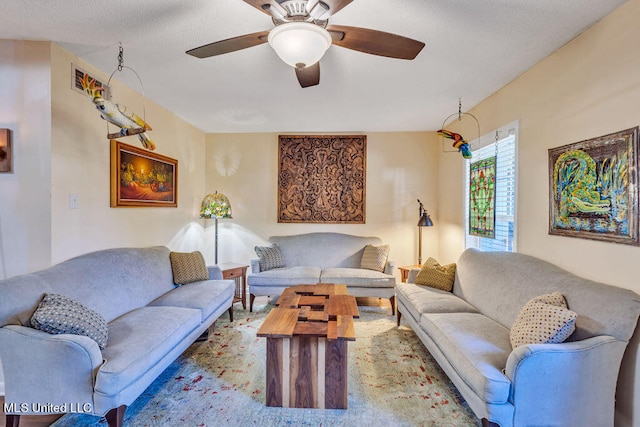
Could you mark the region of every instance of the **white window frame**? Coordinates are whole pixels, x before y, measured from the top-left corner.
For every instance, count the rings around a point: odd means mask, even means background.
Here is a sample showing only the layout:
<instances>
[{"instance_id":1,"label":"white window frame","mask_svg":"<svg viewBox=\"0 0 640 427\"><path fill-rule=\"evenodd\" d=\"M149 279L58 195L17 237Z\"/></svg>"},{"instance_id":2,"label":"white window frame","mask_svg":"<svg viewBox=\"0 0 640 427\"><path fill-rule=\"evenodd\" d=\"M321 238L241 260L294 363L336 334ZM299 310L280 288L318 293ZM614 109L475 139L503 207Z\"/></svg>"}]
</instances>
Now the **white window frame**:
<instances>
[{"instance_id":1,"label":"white window frame","mask_svg":"<svg viewBox=\"0 0 640 427\"><path fill-rule=\"evenodd\" d=\"M501 248L493 248L490 250L499 250L517 252L518 232L518 205L519 187L518 183L519 167L518 157L519 135L519 121L517 120L490 132L470 142L470 147L473 156L472 159L465 159L463 174L463 218L465 233L464 231L463 243L465 248L481 248L482 239L493 240L477 236L469 236L469 171L470 163L480 160L487 157L491 157L492 153L485 153L481 156L477 155L477 151L486 147L495 147L496 141L496 132L498 137L498 144L510 138L514 138L514 178L513 182L515 194L514 197L513 220L513 238L510 243L511 248L507 247ZM505 216L500 216L496 211L496 223L505 219L511 219L511 215Z\"/></svg>"}]
</instances>

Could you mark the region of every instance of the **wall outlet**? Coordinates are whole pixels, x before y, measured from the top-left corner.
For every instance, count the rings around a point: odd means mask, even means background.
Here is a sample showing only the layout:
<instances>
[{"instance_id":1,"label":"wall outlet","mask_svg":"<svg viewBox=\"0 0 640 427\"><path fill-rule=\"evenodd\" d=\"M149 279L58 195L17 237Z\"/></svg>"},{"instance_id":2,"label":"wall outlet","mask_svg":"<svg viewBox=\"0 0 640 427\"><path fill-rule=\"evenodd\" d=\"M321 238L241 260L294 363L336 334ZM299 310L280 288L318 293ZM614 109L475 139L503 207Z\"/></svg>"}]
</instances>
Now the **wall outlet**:
<instances>
[{"instance_id":1,"label":"wall outlet","mask_svg":"<svg viewBox=\"0 0 640 427\"><path fill-rule=\"evenodd\" d=\"M79 209L79 197L77 193L70 193L69 196L69 208L72 209Z\"/></svg>"}]
</instances>

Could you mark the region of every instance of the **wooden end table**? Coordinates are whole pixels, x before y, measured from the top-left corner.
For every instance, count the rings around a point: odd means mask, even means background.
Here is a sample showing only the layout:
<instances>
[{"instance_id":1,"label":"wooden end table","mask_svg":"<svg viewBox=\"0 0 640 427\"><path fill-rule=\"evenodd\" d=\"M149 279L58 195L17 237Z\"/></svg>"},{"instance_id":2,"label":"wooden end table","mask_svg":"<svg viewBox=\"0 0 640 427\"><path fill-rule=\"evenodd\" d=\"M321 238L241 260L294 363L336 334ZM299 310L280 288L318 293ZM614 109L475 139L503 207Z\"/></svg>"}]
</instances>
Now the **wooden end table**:
<instances>
[{"instance_id":1,"label":"wooden end table","mask_svg":"<svg viewBox=\"0 0 640 427\"><path fill-rule=\"evenodd\" d=\"M222 272L223 279L234 279L236 284L233 303L242 302L243 307L246 311L246 303L247 299L246 295L247 281L246 273L249 265L240 264L238 263L229 262L227 263L222 263L218 264Z\"/></svg>"},{"instance_id":2,"label":"wooden end table","mask_svg":"<svg viewBox=\"0 0 640 427\"><path fill-rule=\"evenodd\" d=\"M410 270L415 269L420 269L422 266L418 264L415 265L398 267L401 273L401 281L406 283Z\"/></svg>"},{"instance_id":3,"label":"wooden end table","mask_svg":"<svg viewBox=\"0 0 640 427\"><path fill-rule=\"evenodd\" d=\"M286 289L277 302L277 307L272 309L258 331L257 337L267 337L266 350L266 393L265 398L267 406L307 408L347 409L348 355L348 341L355 341L354 318L360 317L355 297L347 294L346 285L318 284L293 286Z\"/></svg>"}]
</instances>

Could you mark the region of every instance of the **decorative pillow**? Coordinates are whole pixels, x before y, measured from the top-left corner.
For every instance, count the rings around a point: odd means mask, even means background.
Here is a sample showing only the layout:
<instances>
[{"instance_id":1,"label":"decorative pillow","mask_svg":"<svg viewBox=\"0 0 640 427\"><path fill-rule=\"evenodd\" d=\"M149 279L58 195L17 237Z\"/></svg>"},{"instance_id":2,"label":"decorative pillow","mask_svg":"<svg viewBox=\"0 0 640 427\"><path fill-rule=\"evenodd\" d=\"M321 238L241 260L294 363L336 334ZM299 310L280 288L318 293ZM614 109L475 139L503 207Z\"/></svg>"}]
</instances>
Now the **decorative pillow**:
<instances>
[{"instance_id":1,"label":"decorative pillow","mask_svg":"<svg viewBox=\"0 0 640 427\"><path fill-rule=\"evenodd\" d=\"M108 326L104 317L97 312L86 307L80 303L72 299L62 295L54 294L45 294L45 296L34 313L31 318L31 326L36 329L52 334L71 334L87 336L95 341L101 350L105 349L108 338Z\"/></svg>"},{"instance_id":2,"label":"decorative pillow","mask_svg":"<svg viewBox=\"0 0 640 427\"><path fill-rule=\"evenodd\" d=\"M525 304L511 328L510 333L510 340L513 348L527 344L554 343L560 343L565 341L575 330L575 324L577 317L576 313L568 309L565 299L560 293L555 292L534 298Z\"/></svg>"},{"instance_id":3,"label":"decorative pillow","mask_svg":"<svg viewBox=\"0 0 640 427\"><path fill-rule=\"evenodd\" d=\"M198 251L188 253L170 252L170 258L173 275L173 280L175 284L182 285L190 283L209 279L209 274L203 255Z\"/></svg>"},{"instance_id":4,"label":"decorative pillow","mask_svg":"<svg viewBox=\"0 0 640 427\"><path fill-rule=\"evenodd\" d=\"M361 260L361 268L373 270L377 271L382 272L384 271L390 249L389 245L385 245L375 246L370 244L365 246L363 254Z\"/></svg>"},{"instance_id":5,"label":"decorative pillow","mask_svg":"<svg viewBox=\"0 0 640 427\"><path fill-rule=\"evenodd\" d=\"M423 285L450 292L452 289L455 278L456 264L453 263L442 266L433 258L428 258L425 262L416 276L415 283L419 285Z\"/></svg>"},{"instance_id":6,"label":"decorative pillow","mask_svg":"<svg viewBox=\"0 0 640 427\"><path fill-rule=\"evenodd\" d=\"M259 258L259 263L260 271L265 271L270 270L276 268L281 268L285 266L283 258L279 248L275 243L271 246L264 247L256 246L255 251Z\"/></svg>"}]
</instances>

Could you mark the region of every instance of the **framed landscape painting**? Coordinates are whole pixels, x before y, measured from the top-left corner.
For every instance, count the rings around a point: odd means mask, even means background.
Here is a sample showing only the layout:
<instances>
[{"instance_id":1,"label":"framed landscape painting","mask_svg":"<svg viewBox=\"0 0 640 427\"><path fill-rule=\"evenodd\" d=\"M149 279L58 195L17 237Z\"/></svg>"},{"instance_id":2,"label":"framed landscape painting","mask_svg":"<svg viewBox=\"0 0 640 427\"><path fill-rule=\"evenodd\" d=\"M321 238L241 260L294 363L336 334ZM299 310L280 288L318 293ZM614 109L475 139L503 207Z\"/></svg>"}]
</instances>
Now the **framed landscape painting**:
<instances>
[{"instance_id":1,"label":"framed landscape painting","mask_svg":"<svg viewBox=\"0 0 640 427\"><path fill-rule=\"evenodd\" d=\"M549 157L549 234L598 240L634 245L638 245L638 127L547 150Z\"/></svg>"},{"instance_id":2,"label":"framed landscape painting","mask_svg":"<svg viewBox=\"0 0 640 427\"><path fill-rule=\"evenodd\" d=\"M177 170L178 164L177 160L111 139L111 207L177 207Z\"/></svg>"}]
</instances>

